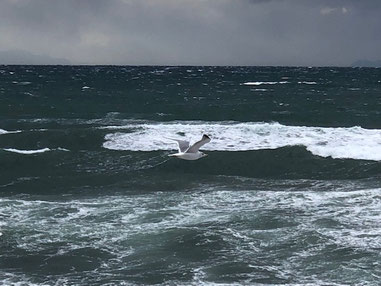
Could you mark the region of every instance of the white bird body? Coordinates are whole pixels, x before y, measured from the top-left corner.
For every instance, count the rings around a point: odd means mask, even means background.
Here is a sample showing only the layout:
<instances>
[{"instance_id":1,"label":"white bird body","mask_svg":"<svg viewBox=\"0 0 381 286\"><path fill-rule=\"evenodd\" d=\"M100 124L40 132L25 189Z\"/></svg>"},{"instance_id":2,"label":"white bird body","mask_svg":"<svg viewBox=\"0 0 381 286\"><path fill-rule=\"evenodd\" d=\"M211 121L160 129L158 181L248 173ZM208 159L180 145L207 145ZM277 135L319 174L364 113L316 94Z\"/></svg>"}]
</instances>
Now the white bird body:
<instances>
[{"instance_id":1,"label":"white bird body","mask_svg":"<svg viewBox=\"0 0 381 286\"><path fill-rule=\"evenodd\" d=\"M199 148L205 144L211 141L210 137L204 134L201 140L196 142L191 146L189 146L189 142L187 141L180 140L169 138L168 139L176 141L178 144L178 153L168 155L171 157L175 157L186 160L196 160L206 156L208 155L204 153L199 151Z\"/></svg>"},{"instance_id":2,"label":"white bird body","mask_svg":"<svg viewBox=\"0 0 381 286\"><path fill-rule=\"evenodd\" d=\"M202 157L208 156L207 155L207 154L200 152L195 153L191 153L181 152L182 153L177 153L168 155L168 156L173 157L175 157L186 160L196 160Z\"/></svg>"}]
</instances>

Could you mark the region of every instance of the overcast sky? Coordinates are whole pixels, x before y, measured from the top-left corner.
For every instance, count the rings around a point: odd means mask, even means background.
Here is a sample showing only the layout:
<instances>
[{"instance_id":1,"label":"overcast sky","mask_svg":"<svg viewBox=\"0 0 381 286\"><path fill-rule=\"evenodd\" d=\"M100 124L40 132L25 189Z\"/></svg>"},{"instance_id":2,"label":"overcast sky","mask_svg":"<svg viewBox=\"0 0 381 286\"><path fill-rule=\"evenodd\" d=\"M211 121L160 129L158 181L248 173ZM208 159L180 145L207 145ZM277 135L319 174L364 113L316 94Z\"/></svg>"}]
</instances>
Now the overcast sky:
<instances>
[{"instance_id":1,"label":"overcast sky","mask_svg":"<svg viewBox=\"0 0 381 286\"><path fill-rule=\"evenodd\" d=\"M358 59L381 60L381 0L0 0L0 51L9 51L20 50L41 56L66 59L75 64L100 64L219 65L299 65L312 66L331 65L346 66Z\"/></svg>"}]
</instances>

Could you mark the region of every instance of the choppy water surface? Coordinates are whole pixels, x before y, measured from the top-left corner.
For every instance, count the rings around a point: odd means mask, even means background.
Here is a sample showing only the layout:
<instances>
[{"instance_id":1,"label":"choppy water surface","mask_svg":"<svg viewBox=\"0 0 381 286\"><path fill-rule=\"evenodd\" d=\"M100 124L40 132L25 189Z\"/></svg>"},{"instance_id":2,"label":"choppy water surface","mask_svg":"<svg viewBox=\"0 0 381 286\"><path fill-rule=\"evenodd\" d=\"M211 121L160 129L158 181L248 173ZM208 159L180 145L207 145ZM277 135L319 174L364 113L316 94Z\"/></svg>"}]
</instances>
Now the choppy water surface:
<instances>
[{"instance_id":1,"label":"choppy water surface","mask_svg":"<svg viewBox=\"0 0 381 286\"><path fill-rule=\"evenodd\" d=\"M326 68L166 67L76 67L0 66L0 284L9 285L253 285L378 285L381 278L381 69ZM213 139L203 149L209 156L197 161L183 161L168 157L177 147L169 138L198 140L205 132Z\"/></svg>"}]
</instances>

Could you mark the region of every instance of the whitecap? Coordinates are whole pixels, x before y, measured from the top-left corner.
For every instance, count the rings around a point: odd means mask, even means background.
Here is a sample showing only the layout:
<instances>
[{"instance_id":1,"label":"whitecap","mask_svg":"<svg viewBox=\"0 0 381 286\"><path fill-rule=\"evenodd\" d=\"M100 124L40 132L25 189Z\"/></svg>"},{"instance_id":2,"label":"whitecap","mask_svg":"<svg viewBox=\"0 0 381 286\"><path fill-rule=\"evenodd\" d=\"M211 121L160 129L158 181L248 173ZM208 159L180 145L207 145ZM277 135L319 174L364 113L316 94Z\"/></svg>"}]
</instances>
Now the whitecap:
<instances>
[{"instance_id":1,"label":"whitecap","mask_svg":"<svg viewBox=\"0 0 381 286\"><path fill-rule=\"evenodd\" d=\"M312 85L316 85L317 83L318 82L310 81L299 81L298 84L303 84Z\"/></svg>"},{"instance_id":2,"label":"whitecap","mask_svg":"<svg viewBox=\"0 0 381 286\"><path fill-rule=\"evenodd\" d=\"M286 84L290 82L286 81L282 81L276 82L278 81L272 82L261 82L257 81L259 82L246 82L242 84L245 85L252 85L256 86L263 85L269 85L282 84Z\"/></svg>"},{"instance_id":3,"label":"whitecap","mask_svg":"<svg viewBox=\"0 0 381 286\"><path fill-rule=\"evenodd\" d=\"M0 129L0 135L7 134L18 133L22 131L19 130L11 131L3 130L5 129Z\"/></svg>"},{"instance_id":4,"label":"whitecap","mask_svg":"<svg viewBox=\"0 0 381 286\"><path fill-rule=\"evenodd\" d=\"M13 84L20 85L20 86L29 85L32 83L28 81L23 82L13 81L12 82Z\"/></svg>"},{"instance_id":5,"label":"whitecap","mask_svg":"<svg viewBox=\"0 0 381 286\"><path fill-rule=\"evenodd\" d=\"M65 148L58 147L56 150L68 152L71 151Z\"/></svg>"},{"instance_id":6,"label":"whitecap","mask_svg":"<svg viewBox=\"0 0 381 286\"><path fill-rule=\"evenodd\" d=\"M28 155L33 154L41 153L45 152L50 151L52 150L50 148L46 148L34 150L22 150L11 148L6 148L2 150L4 150L10 152L12 152L22 154Z\"/></svg>"},{"instance_id":7,"label":"whitecap","mask_svg":"<svg viewBox=\"0 0 381 286\"><path fill-rule=\"evenodd\" d=\"M45 148L34 150L23 150L12 148L4 148L3 150L5 151L12 152L20 154L28 155L33 154L43 153L45 152L57 150L58 151L62 151L69 152L70 150L63 148L59 147L55 149Z\"/></svg>"},{"instance_id":8,"label":"whitecap","mask_svg":"<svg viewBox=\"0 0 381 286\"><path fill-rule=\"evenodd\" d=\"M18 85L29 85L32 83L28 81L24 81L26 82L19 82Z\"/></svg>"},{"instance_id":9,"label":"whitecap","mask_svg":"<svg viewBox=\"0 0 381 286\"><path fill-rule=\"evenodd\" d=\"M203 133L207 133L212 138L211 142L203 147L204 150L217 151L243 151L269 149L275 149L287 146L305 146L312 154L324 157L356 159L381 161L381 129L367 129L359 127L337 128L322 127L288 126L277 123L249 122L244 123L232 122L215 122L183 121L181 122L155 123L137 123L120 126L109 126L103 128L119 130L119 132L107 134L103 146L104 148L112 150L144 151L175 150L177 147L175 143L167 139L172 137L189 139L194 142L198 140Z\"/></svg>"}]
</instances>

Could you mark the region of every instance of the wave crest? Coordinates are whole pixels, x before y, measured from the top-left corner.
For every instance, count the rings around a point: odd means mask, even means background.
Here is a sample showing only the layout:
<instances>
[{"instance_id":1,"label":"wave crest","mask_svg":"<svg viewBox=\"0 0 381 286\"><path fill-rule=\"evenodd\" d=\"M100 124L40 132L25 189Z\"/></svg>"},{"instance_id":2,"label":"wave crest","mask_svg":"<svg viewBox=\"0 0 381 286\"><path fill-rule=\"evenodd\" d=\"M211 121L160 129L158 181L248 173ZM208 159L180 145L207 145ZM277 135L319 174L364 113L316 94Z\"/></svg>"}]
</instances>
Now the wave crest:
<instances>
[{"instance_id":1,"label":"wave crest","mask_svg":"<svg viewBox=\"0 0 381 286\"><path fill-rule=\"evenodd\" d=\"M366 129L359 127L341 128L332 128L297 126L288 126L277 123L262 123L250 122L246 123L228 122L171 122L167 123L137 123L113 127L120 131L105 135L104 148L115 150L142 151L173 150L177 148L176 144L166 138L170 137L185 138L194 142L200 138L203 133L210 135L213 141L203 147L204 150L219 151L243 151L282 148L280 147L302 145L313 154L324 157L356 159L381 161L381 130L375 129ZM124 129L126 132L119 132Z\"/></svg>"},{"instance_id":2,"label":"wave crest","mask_svg":"<svg viewBox=\"0 0 381 286\"><path fill-rule=\"evenodd\" d=\"M45 148L34 150L23 150L12 148L5 148L2 150L6 151L21 154L27 155L43 153L45 152L57 150L60 151L70 151L70 150L63 148L59 147L55 149Z\"/></svg>"},{"instance_id":3,"label":"wave crest","mask_svg":"<svg viewBox=\"0 0 381 286\"><path fill-rule=\"evenodd\" d=\"M7 134L18 133L22 131L19 130L13 131L9 131L2 129L0 129L0 135Z\"/></svg>"}]
</instances>

